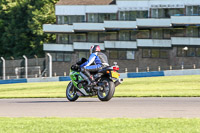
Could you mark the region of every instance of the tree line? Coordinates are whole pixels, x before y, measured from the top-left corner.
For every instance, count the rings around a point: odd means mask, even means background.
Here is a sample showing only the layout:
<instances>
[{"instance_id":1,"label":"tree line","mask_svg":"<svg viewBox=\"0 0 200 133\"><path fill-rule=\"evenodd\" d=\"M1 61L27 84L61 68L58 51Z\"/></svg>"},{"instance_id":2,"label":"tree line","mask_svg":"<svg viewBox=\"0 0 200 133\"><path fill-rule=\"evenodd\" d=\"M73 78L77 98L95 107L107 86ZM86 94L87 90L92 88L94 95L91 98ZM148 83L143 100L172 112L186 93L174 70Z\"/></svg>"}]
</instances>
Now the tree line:
<instances>
[{"instance_id":1,"label":"tree line","mask_svg":"<svg viewBox=\"0 0 200 133\"><path fill-rule=\"evenodd\" d=\"M43 45L44 42L50 42L55 41L56 37L55 35L49 34L44 34L43 32L42 25L46 23L54 23L56 22L55 11L55 5L58 0L0 0L0 56L2 56L5 58L9 58L13 57L15 58L19 58L25 55L29 57L34 57L32 56L36 55L40 57L44 56Z\"/></svg>"}]
</instances>

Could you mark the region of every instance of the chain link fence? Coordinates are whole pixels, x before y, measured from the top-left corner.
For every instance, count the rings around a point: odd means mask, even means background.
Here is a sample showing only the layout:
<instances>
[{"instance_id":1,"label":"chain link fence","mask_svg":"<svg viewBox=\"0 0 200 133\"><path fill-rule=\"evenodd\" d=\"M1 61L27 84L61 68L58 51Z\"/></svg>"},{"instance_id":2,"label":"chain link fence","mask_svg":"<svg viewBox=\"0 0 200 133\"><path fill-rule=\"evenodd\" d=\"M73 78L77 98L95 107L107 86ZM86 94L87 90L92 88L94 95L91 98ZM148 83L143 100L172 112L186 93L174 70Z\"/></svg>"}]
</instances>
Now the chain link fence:
<instances>
[{"instance_id":1,"label":"chain link fence","mask_svg":"<svg viewBox=\"0 0 200 133\"><path fill-rule=\"evenodd\" d=\"M5 75L6 75L5 79L14 79L25 78L25 60L23 59L19 59L17 60L6 60L5 63L6 68L5 66L6 71ZM46 59L44 58L30 58L32 59L28 59L28 78L32 78L41 77L46 67ZM3 79L3 63L4 62L0 61L0 79Z\"/></svg>"},{"instance_id":2,"label":"chain link fence","mask_svg":"<svg viewBox=\"0 0 200 133\"><path fill-rule=\"evenodd\" d=\"M153 66L133 67L120 67L119 73L135 72L144 72L157 71L174 70L193 69L200 69L200 63L198 64L191 64L167 65ZM49 60L45 58L29 58L28 61L28 78L32 78L45 77L49 76L48 71L49 73L48 67L49 69ZM25 78L25 59L19 59L17 60L6 60L6 71L5 75L6 75L5 79L14 79ZM68 71L67 73L65 69L61 69L62 67L64 68L68 68L66 67L71 65L69 64L67 64L63 65L62 63L58 62L57 63L57 64L54 68L53 66L53 71L52 75L53 77L60 76L68 76ZM3 79L3 63L1 59L0 62L0 79Z\"/></svg>"}]
</instances>

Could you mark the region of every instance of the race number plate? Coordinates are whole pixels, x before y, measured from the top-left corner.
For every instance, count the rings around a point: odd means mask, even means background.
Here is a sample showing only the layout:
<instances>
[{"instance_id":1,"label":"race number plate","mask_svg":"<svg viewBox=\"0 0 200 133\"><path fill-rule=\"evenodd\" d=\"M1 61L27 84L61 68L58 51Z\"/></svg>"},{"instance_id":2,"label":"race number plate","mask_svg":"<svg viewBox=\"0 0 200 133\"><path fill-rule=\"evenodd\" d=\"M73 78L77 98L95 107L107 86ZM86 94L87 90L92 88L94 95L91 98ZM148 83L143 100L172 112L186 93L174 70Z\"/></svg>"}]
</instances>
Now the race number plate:
<instances>
[{"instance_id":1,"label":"race number plate","mask_svg":"<svg viewBox=\"0 0 200 133\"><path fill-rule=\"evenodd\" d=\"M118 79L119 78L119 74L117 72L113 72L113 70L111 73L113 78L117 78Z\"/></svg>"}]
</instances>

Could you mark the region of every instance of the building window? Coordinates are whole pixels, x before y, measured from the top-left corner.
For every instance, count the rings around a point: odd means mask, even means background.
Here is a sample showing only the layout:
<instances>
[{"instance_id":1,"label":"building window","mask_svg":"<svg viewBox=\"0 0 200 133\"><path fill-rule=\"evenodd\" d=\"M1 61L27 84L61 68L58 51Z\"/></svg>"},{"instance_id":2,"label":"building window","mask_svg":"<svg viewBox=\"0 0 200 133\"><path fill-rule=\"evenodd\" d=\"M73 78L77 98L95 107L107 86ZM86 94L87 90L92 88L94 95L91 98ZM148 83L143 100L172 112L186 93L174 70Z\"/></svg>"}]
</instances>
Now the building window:
<instances>
[{"instance_id":1,"label":"building window","mask_svg":"<svg viewBox=\"0 0 200 133\"><path fill-rule=\"evenodd\" d=\"M195 48L188 48L187 52L187 56L190 57L194 57L195 55Z\"/></svg>"},{"instance_id":2,"label":"building window","mask_svg":"<svg viewBox=\"0 0 200 133\"><path fill-rule=\"evenodd\" d=\"M163 39L163 30L161 29L152 29L151 33L152 31L152 39Z\"/></svg>"},{"instance_id":3,"label":"building window","mask_svg":"<svg viewBox=\"0 0 200 133\"><path fill-rule=\"evenodd\" d=\"M67 22L68 24L72 24L78 22L84 22L85 21L85 17L83 16L67 16Z\"/></svg>"},{"instance_id":4,"label":"building window","mask_svg":"<svg viewBox=\"0 0 200 133\"><path fill-rule=\"evenodd\" d=\"M184 14L184 9L182 8L179 8L175 9L165 9L165 14L166 18L170 18L172 16L183 16Z\"/></svg>"},{"instance_id":5,"label":"building window","mask_svg":"<svg viewBox=\"0 0 200 133\"><path fill-rule=\"evenodd\" d=\"M109 53L109 58L112 59L118 59L118 51L114 50L110 50Z\"/></svg>"},{"instance_id":6,"label":"building window","mask_svg":"<svg viewBox=\"0 0 200 133\"><path fill-rule=\"evenodd\" d=\"M131 38L130 36L131 41L135 41L137 38L138 31L134 30L136 31L131 31L131 36L130 34Z\"/></svg>"},{"instance_id":7,"label":"building window","mask_svg":"<svg viewBox=\"0 0 200 133\"><path fill-rule=\"evenodd\" d=\"M200 48L196 48L196 56L199 57L200 57Z\"/></svg>"},{"instance_id":8,"label":"building window","mask_svg":"<svg viewBox=\"0 0 200 133\"><path fill-rule=\"evenodd\" d=\"M198 37L198 27L187 27L186 29L186 33L187 37Z\"/></svg>"},{"instance_id":9,"label":"building window","mask_svg":"<svg viewBox=\"0 0 200 133\"><path fill-rule=\"evenodd\" d=\"M63 61L63 53L57 53L56 56L57 61Z\"/></svg>"},{"instance_id":10,"label":"building window","mask_svg":"<svg viewBox=\"0 0 200 133\"><path fill-rule=\"evenodd\" d=\"M154 18L165 18L164 9L151 9L151 17Z\"/></svg>"},{"instance_id":11,"label":"building window","mask_svg":"<svg viewBox=\"0 0 200 133\"><path fill-rule=\"evenodd\" d=\"M133 51L127 51L126 54L127 59L135 59L135 52Z\"/></svg>"},{"instance_id":12,"label":"building window","mask_svg":"<svg viewBox=\"0 0 200 133\"><path fill-rule=\"evenodd\" d=\"M142 57L145 58L164 58L164 59L168 58L168 50L164 49L154 48L146 48L142 49Z\"/></svg>"},{"instance_id":13,"label":"building window","mask_svg":"<svg viewBox=\"0 0 200 133\"><path fill-rule=\"evenodd\" d=\"M175 8L171 9L151 9L151 17L154 18L170 18L172 16L183 16L184 14L184 9L182 8L173 9Z\"/></svg>"},{"instance_id":14,"label":"building window","mask_svg":"<svg viewBox=\"0 0 200 133\"><path fill-rule=\"evenodd\" d=\"M104 33L99 33L99 42L110 41L116 41L117 39L117 32L106 32Z\"/></svg>"},{"instance_id":15,"label":"building window","mask_svg":"<svg viewBox=\"0 0 200 133\"><path fill-rule=\"evenodd\" d=\"M89 14L88 15L88 22L91 22L98 23L98 14L96 13L91 13Z\"/></svg>"},{"instance_id":16,"label":"building window","mask_svg":"<svg viewBox=\"0 0 200 133\"><path fill-rule=\"evenodd\" d=\"M112 41L116 41L117 39L117 32L109 32L107 33L106 34L106 40Z\"/></svg>"},{"instance_id":17,"label":"building window","mask_svg":"<svg viewBox=\"0 0 200 133\"><path fill-rule=\"evenodd\" d=\"M119 31L119 40L122 41L129 41L130 39L130 31Z\"/></svg>"},{"instance_id":18,"label":"building window","mask_svg":"<svg viewBox=\"0 0 200 133\"><path fill-rule=\"evenodd\" d=\"M135 52L133 51L119 50L109 50L109 58L112 59L122 59L120 60L133 59L131 60L135 59Z\"/></svg>"},{"instance_id":19,"label":"building window","mask_svg":"<svg viewBox=\"0 0 200 133\"><path fill-rule=\"evenodd\" d=\"M151 56L151 49L143 49L142 52L142 57L145 58L150 58Z\"/></svg>"},{"instance_id":20,"label":"building window","mask_svg":"<svg viewBox=\"0 0 200 133\"><path fill-rule=\"evenodd\" d=\"M67 62L71 61L71 54L64 53L63 57L64 55L64 61Z\"/></svg>"},{"instance_id":21,"label":"building window","mask_svg":"<svg viewBox=\"0 0 200 133\"><path fill-rule=\"evenodd\" d=\"M117 18L116 19L116 14L99 14L99 21L97 22L102 23L106 20L116 20Z\"/></svg>"},{"instance_id":22,"label":"building window","mask_svg":"<svg viewBox=\"0 0 200 133\"><path fill-rule=\"evenodd\" d=\"M78 53L78 57L79 59L84 58L88 59L90 55L89 52L87 52L83 51L85 52L80 52Z\"/></svg>"},{"instance_id":23,"label":"building window","mask_svg":"<svg viewBox=\"0 0 200 133\"><path fill-rule=\"evenodd\" d=\"M132 21L136 21L137 13L136 11L130 11L129 14L129 20Z\"/></svg>"},{"instance_id":24,"label":"building window","mask_svg":"<svg viewBox=\"0 0 200 133\"><path fill-rule=\"evenodd\" d=\"M60 24L67 24L67 16L57 16L57 20L58 18L57 23Z\"/></svg>"},{"instance_id":25,"label":"building window","mask_svg":"<svg viewBox=\"0 0 200 133\"><path fill-rule=\"evenodd\" d=\"M56 17L58 18L58 24L72 24L76 22L84 22L85 21L85 17L80 15L74 16L75 15L71 16L60 16Z\"/></svg>"},{"instance_id":26,"label":"building window","mask_svg":"<svg viewBox=\"0 0 200 133\"><path fill-rule=\"evenodd\" d=\"M170 39L171 37L171 33L170 29L164 29L163 31L164 37L163 35L164 39Z\"/></svg>"},{"instance_id":27,"label":"building window","mask_svg":"<svg viewBox=\"0 0 200 133\"><path fill-rule=\"evenodd\" d=\"M56 61L56 53L50 53L52 57L52 61Z\"/></svg>"},{"instance_id":28,"label":"building window","mask_svg":"<svg viewBox=\"0 0 200 133\"><path fill-rule=\"evenodd\" d=\"M98 41L98 33L96 32L90 32L92 33L88 33L88 42L92 42L97 43Z\"/></svg>"},{"instance_id":29,"label":"building window","mask_svg":"<svg viewBox=\"0 0 200 133\"><path fill-rule=\"evenodd\" d=\"M119 20L134 21L137 19L135 18L148 18L148 11L120 11L119 14Z\"/></svg>"},{"instance_id":30,"label":"building window","mask_svg":"<svg viewBox=\"0 0 200 133\"><path fill-rule=\"evenodd\" d=\"M72 44L74 42L86 42L86 34L70 34L69 37L69 43Z\"/></svg>"},{"instance_id":31,"label":"building window","mask_svg":"<svg viewBox=\"0 0 200 133\"><path fill-rule=\"evenodd\" d=\"M200 6L187 6L186 9L186 15L189 16L196 16L200 15Z\"/></svg>"},{"instance_id":32,"label":"building window","mask_svg":"<svg viewBox=\"0 0 200 133\"><path fill-rule=\"evenodd\" d=\"M59 53L55 52L50 53L52 56L52 60L53 62L57 61L62 62L70 62L71 60L71 54L69 53L57 52Z\"/></svg>"},{"instance_id":33,"label":"building window","mask_svg":"<svg viewBox=\"0 0 200 133\"><path fill-rule=\"evenodd\" d=\"M180 57L185 57L186 55L186 51L183 50L184 47L178 47L177 50L177 56Z\"/></svg>"},{"instance_id":34,"label":"building window","mask_svg":"<svg viewBox=\"0 0 200 133\"><path fill-rule=\"evenodd\" d=\"M89 13L87 14L88 18L88 22L101 23L102 23L106 20L116 20L117 19L117 15L113 13L99 13L101 14L95 13Z\"/></svg>"},{"instance_id":35,"label":"building window","mask_svg":"<svg viewBox=\"0 0 200 133\"><path fill-rule=\"evenodd\" d=\"M137 35L137 39L149 39L150 37L150 31L148 30L139 30Z\"/></svg>"},{"instance_id":36,"label":"building window","mask_svg":"<svg viewBox=\"0 0 200 133\"><path fill-rule=\"evenodd\" d=\"M194 47L188 47L188 50L184 50L184 47L177 47L177 56L180 57L195 57L195 56L199 57L200 55L200 48L196 47L198 48Z\"/></svg>"},{"instance_id":37,"label":"building window","mask_svg":"<svg viewBox=\"0 0 200 133\"><path fill-rule=\"evenodd\" d=\"M120 59L126 59L126 51L118 51L119 60Z\"/></svg>"},{"instance_id":38,"label":"building window","mask_svg":"<svg viewBox=\"0 0 200 133\"><path fill-rule=\"evenodd\" d=\"M159 58L159 49L151 49L151 57L154 58Z\"/></svg>"},{"instance_id":39,"label":"building window","mask_svg":"<svg viewBox=\"0 0 200 133\"><path fill-rule=\"evenodd\" d=\"M64 44L68 44L69 42L69 36L66 34L58 34L58 43Z\"/></svg>"},{"instance_id":40,"label":"building window","mask_svg":"<svg viewBox=\"0 0 200 133\"><path fill-rule=\"evenodd\" d=\"M129 12L127 11L120 11L119 14L119 19L122 20L129 20Z\"/></svg>"},{"instance_id":41,"label":"building window","mask_svg":"<svg viewBox=\"0 0 200 133\"><path fill-rule=\"evenodd\" d=\"M169 54L168 51L169 50L161 49L160 50L160 58L168 58L169 55L167 54Z\"/></svg>"},{"instance_id":42,"label":"building window","mask_svg":"<svg viewBox=\"0 0 200 133\"><path fill-rule=\"evenodd\" d=\"M136 14L137 14L137 18L148 18L148 11L137 11Z\"/></svg>"},{"instance_id":43,"label":"building window","mask_svg":"<svg viewBox=\"0 0 200 133\"><path fill-rule=\"evenodd\" d=\"M173 28L171 31L171 36L174 37L185 37L186 35L186 33L185 28Z\"/></svg>"}]
</instances>

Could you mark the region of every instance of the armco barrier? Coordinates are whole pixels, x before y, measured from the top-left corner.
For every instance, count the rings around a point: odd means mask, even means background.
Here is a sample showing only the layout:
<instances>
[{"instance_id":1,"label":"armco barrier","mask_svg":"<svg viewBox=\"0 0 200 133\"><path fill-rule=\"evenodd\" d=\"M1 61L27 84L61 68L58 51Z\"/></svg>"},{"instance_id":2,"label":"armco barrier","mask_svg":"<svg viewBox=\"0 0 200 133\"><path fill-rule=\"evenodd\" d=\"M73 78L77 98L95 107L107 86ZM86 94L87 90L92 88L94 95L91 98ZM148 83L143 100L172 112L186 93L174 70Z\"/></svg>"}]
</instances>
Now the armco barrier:
<instances>
[{"instance_id":1,"label":"armco barrier","mask_svg":"<svg viewBox=\"0 0 200 133\"><path fill-rule=\"evenodd\" d=\"M147 72L131 73L120 73L120 78L132 78L147 77L151 77L166 76L170 76L187 75L200 75L200 69L188 69L186 70L171 70L163 71ZM71 80L69 76L65 76L67 77L56 77L48 78L50 77L40 78L36 78L22 79L18 79L4 80L0 80L0 84L6 84L19 83L23 83L40 82L48 82L65 81L69 81Z\"/></svg>"},{"instance_id":2,"label":"armco barrier","mask_svg":"<svg viewBox=\"0 0 200 133\"><path fill-rule=\"evenodd\" d=\"M134 73L127 73L127 77L129 78L133 78L144 77L153 77L164 76L164 71L158 71L160 72L154 71L156 72L148 72Z\"/></svg>"},{"instance_id":3,"label":"armco barrier","mask_svg":"<svg viewBox=\"0 0 200 133\"><path fill-rule=\"evenodd\" d=\"M69 76L65 77L59 77L59 81L70 81L71 80Z\"/></svg>"},{"instance_id":4,"label":"armco barrier","mask_svg":"<svg viewBox=\"0 0 200 133\"><path fill-rule=\"evenodd\" d=\"M186 75L200 75L200 69L189 69L187 70L170 70L164 71L164 75L167 76L173 76Z\"/></svg>"},{"instance_id":5,"label":"armco barrier","mask_svg":"<svg viewBox=\"0 0 200 133\"><path fill-rule=\"evenodd\" d=\"M128 78L127 75L127 73L120 73L120 78L124 78L122 79L127 78Z\"/></svg>"},{"instance_id":6,"label":"armco barrier","mask_svg":"<svg viewBox=\"0 0 200 133\"><path fill-rule=\"evenodd\" d=\"M42 78L44 77L40 78L28 78L27 81L28 83L39 82L54 82L59 81L59 77L51 77L53 78L46 77Z\"/></svg>"},{"instance_id":7,"label":"armco barrier","mask_svg":"<svg viewBox=\"0 0 200 133\"><path fill-rule=\"evenodd\" d=\"M11 79L9 80L0 80L0 84L7 84L20 83L27 83L27 79Z\"/></svg>"}]
</instances>

